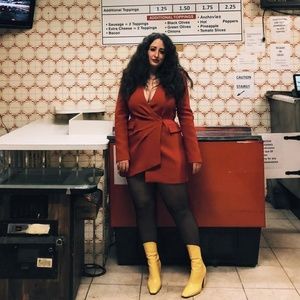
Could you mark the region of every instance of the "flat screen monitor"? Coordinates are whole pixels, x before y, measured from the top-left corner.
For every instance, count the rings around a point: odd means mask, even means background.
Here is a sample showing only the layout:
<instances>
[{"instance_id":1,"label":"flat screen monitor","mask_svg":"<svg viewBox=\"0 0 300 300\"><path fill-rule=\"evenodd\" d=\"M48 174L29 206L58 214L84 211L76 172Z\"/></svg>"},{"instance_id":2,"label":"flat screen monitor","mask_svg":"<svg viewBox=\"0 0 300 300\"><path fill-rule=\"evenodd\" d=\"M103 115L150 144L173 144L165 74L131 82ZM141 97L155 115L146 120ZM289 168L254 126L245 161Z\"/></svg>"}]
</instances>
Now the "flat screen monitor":
<instances>
[{"instance_id":1,"label":"flat screen monitor","mask_svg":"<svg viewBox=\"0 0 300 300\"><path fill-rule=\"evenodd\" d=\"M0 28L32 28L33 22L34 13L35 5L35 0L0 0Z\"/></svg>"},{"instance_id":2,"label":"flat screen monitor","mask_svg":"<svg viewBox=\"0 0 300 300\"><path fill-rule=\"evenodd\" d=\"M295 74L293 75L294 85L294 93L296 97L300 97L300 74Z\"/></svg>"}]
</instances>

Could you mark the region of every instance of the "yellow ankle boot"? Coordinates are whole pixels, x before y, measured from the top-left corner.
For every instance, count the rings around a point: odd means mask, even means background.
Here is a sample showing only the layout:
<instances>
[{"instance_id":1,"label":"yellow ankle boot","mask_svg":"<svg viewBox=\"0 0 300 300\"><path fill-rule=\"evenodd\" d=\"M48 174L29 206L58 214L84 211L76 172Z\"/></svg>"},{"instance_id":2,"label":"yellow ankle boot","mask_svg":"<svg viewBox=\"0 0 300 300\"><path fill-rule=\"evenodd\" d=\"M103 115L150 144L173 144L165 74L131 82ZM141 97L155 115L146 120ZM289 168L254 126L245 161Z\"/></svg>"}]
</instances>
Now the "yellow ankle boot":
<instances>
[{"instance_id":1,"label":"yellow ankle boot","mask_svg":"<svg viewBox=\"0 0 300 300\"><path fill-rule=\"evenodd\" d=\"M199 294L204 286L205 279L206 273L206 268L202 260L200 247L195 245L187 245L187 248L188 252L191 262L191 273L187 284L182 293L182 297L184 298L188 298L196 295Z\"/></svg>"},{"instance_id":2,"label":"yellow ankle boot","mask_svg":"<svg viewBox=\"0 0 300 300\"><path fill-rule=\"evenodd\" d=\"M153 295L158 293L161 287L161 280L160 276L161 264L157 250L157 244L154 242L147 242L143 244L145 252L147 258L149 274L148 281L148 287L149 293Z\"/></svg>"}]
</instances>

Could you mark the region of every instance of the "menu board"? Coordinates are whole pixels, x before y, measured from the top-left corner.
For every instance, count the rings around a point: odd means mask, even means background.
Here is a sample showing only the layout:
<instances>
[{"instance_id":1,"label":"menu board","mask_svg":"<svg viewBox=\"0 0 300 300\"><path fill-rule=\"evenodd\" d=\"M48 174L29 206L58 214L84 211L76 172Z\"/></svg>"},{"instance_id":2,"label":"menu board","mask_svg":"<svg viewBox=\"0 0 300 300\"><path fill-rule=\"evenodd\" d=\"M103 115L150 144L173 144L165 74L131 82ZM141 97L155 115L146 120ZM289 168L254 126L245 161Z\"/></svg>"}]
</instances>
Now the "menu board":
<instances>
[{"instance_id":1,"label":"menu board","mask_svg":"<svg viewBox=\"0 0 300 300\"><path fill-rule=\"evenodd\" d=\"M242 40L242 0L200 0L189 3L185 0L144 1L146 0L133 1L127 0L102 0L101 8L102 16L102 45L117 44L136 44L141 42L142 38L154 32L165 33L170 36L175 43L216 42L229 42Z\"/></svg>"}]
</instances>

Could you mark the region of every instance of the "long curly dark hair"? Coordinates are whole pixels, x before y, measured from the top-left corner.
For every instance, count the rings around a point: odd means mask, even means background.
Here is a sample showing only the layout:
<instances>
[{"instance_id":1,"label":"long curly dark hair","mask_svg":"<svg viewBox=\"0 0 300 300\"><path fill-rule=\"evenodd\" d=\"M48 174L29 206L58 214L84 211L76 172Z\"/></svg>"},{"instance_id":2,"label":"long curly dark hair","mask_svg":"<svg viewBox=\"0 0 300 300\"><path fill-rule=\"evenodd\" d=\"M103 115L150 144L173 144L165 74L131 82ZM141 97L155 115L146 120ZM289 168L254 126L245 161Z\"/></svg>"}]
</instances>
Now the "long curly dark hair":
<instances>
[{"instance_id":1,"label":"long curly dark hair","mask_svg":"<svg viewBox=\"0 0 300 300\"><path fill-rule=\"evenodd\" d=\"M145 86L150 75L150 65L148 57L148 51L150 46L154 40L159 39L163 42L165 50L165 56L163 61L156 71L155 75L165 90L167 95L175 98L177 104L183 96L186 88L187 79L193 87L193 83L187 72L180 65L176 48L172 41L166 34L160 33L152 33L144 38L142 42L137 47L136 51L129 62L122 75L120 87L120 95L126 102L138 86Z\"/></svg>"}]
</instances>

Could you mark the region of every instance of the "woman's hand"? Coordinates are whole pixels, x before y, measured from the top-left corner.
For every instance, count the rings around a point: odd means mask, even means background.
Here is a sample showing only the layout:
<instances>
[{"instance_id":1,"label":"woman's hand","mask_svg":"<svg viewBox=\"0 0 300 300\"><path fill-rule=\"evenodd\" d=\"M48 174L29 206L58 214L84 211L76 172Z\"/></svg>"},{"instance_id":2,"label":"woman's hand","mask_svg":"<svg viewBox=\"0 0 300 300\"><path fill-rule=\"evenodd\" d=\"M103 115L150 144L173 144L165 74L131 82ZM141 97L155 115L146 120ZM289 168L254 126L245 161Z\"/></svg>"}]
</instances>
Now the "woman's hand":
<instances>
[{"instance_id":1,"label":"woman's hand","mask_svg":"<svg viewBox=\"0 0 300 300\"><path fill-rule=\"evenodd\" d=\"M192 162L192 173L195 174L199 172L201 168L202 164L198 162L194 162L193 164Z\"/></svg>"},{"instance_id":2,"label":"woman's hand","mask_svg":"<svg viewBox=\"0 0 300 300\"><path fill-rule=\"evenodd\" d=\"M119 173L122 177L123 174L123 176L128 172L129 168L129 160L125 160L117 162L117 168L119 172Z\"/></svg>"}]
</instances>

